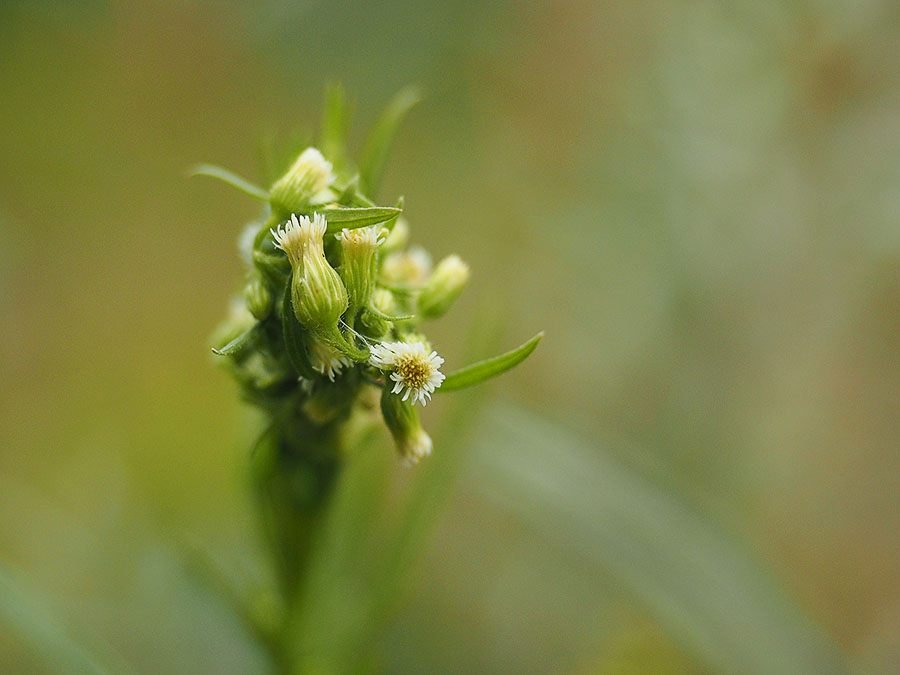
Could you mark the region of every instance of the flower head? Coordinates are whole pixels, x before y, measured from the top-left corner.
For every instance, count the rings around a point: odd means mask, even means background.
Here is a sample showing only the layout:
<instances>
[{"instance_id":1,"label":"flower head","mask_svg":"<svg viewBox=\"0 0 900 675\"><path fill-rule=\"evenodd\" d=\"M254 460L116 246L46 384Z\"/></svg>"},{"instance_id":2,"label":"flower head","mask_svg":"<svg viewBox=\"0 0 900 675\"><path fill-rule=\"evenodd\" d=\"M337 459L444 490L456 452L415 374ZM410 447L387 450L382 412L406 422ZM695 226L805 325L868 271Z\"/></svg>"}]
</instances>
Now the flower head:
<instances>
[{"instance_id":1,"label":"flower head","mask_svg":"<svg viewBox=\"0 0 900 675\"><path fill-rule=\"evenodd\" d=\"M391 393L398 394L405 390L402 400L406 401L411 396L411 403L421 402L423 407L436 388L440 387L446 376L438 370L445 360L434 351L430 351L424 342L416 340L409 342L393 342L381 343L371 348L370 363L378 368L391 371L390 378L395 383Z\"/></svg>"},{"instance_id":2,"label":"flower head","mask_svg":"<svg viewBox=\"0 0 900 675\"><path fill-rule=\"evenodd\" d=\"M355 314L355 310L365 306L368 302L374 286L376 273L376 252L378 247L384 240L375 226L370 226L351 229L343 229L341 233L337 238L341 241L343 254L343 263L340 268L340 273L348 292L352 309L351 314Z\"/></svg>"},{"instance_id":3,"label":"flower head","mask_svg":"<svg viewBox=\"0 0 900 675\"><path fill-rule=\"evenodd\" d=\"M325 159L319 150L313 147L308 147L302 152L291 167L272 187L270 191L270 199L274 207L284 212L290 212L299 210L306 205L319 193L326 189L332 180L332 164Z\"/></svg>"},{"instance_id":4,"label":"flower head","mask_svg":"<svg viewBox=\"0 0 900 675\"><path fill-rule=\"evenodd\" d=\"M418 314L427 319L440 317L447 311L462 291L468 280L470 273L468 265L456 255L450 255L440 262L422 289L417 302Z\"/></svg>"},{"instance_id":5,"label":"flower head","mask_svg":"<svg viewBox=\"0 0 900 675\"><path fill-rule=\"evenodd\" d=\"M291 215L290 220L276 229L270 229L276 248L284 251L295 269L301 266L304 253L316 254L321 253L324 257L324 246L323 239L327 229L326 219L319 213L314 213L313 218L302 215L298 218L295 214Z\"/></svg>"}]
</instances>

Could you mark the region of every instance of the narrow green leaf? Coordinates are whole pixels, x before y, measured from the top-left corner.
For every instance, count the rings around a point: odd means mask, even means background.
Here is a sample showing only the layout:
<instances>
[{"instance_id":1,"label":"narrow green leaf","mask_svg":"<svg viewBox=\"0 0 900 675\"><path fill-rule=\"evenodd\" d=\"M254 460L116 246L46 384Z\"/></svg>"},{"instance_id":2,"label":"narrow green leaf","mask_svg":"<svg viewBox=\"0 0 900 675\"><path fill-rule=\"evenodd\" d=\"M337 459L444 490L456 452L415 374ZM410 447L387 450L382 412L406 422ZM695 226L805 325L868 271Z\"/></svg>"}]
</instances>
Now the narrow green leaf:
<instances>
[{"instance_id":1,"label":"narrow green leaf","mask_svg":"<svg viewBox=\"0 0 900 675\"><path fill-rule=\"evenodd\" d=\"M328 223L327 232L332 233L337 232L344 228L352 229L382 223L398 217L401 213L401 209L390 207L364 207L360 208L345 207L327 208L320 211Z\"/></svg>"},{"instance_id":2,"label":"narrow green leaf","mask_svg":"<svg viewBox=\"0 0 900 675\"><path fill-rule=\"evenodd\" d=\"M0 564L0 624L4 637L21 638L52 672L67 673L99 673L130 672L124 664L118 663L116 668L105 667L77 641L71 637L61 622L46 609L46 603L31 589L25 586L7 566Z\"/></svg>"},{"instance_id":3,"label":"narrow green leaf","mask_svg":"<svg viewBox=\"0 0 900 675\"><path fill-rule=\"evenodd\" d=\"M282 325L285 348L292 366L298 375L308 379L315 379L316 374L311 365L306 348L302 326L298 322L293 310L291 299L290 287L288 286L285 291L282 303Z\"/></svg>"},{"instance_id":4,"label":"narrow green leaf","mask_svg":"<svg viewBox=\"0 0 900 675\"><path fill-rule=\"evenodd\" d=\"M338 163L344 158L346 138L352 115L352 111L343 88L340 84L328 84L325 89L325 94L322 112L320 144L320 151L333 162Z\"/></svg>"},{"instance_id":5,"label":"narrow green leaf","mask_svg":"<svg viewBox=\"0 0 900 675\"><path fill-rule=\"evenodd\" d=\"M473 445L473 480L484 495L562 548L564 554L593 564L611 588L623 589L643 604L679 643L706 661L715 673L846 673L843 658L829 638L803 615L752 556L679 498L630 469L599 448L534 415L508 407L489 411L480 437Z\"/></svg>"},{"instance_id":6,"label":"narrow green leaf","mask_svg":"<svg viewBox=\"0 0 900 675\"><path fill-rule=\"evenodd\" d=\"M221 348L212 347L212 351L216 354L221 356L230 355L235 355L254 343L261 333L261 324L257 321L252 327L229 342Z\"/></svg>"},{"instance_id":7,"label":"narrow green leaf","mask_svg":"<svg viewBox=\"0 0 900 675\"><path fill-rule=\"evenodd\" d=\"M190 172L189 176L205 176L217 179L229 185L250 196L267 202L269 198L268 192L237 175L221 167L208 164L201 164L193 167Z\"/></svg>"},{"instance_id":8,"label":"narrow green leaf","mask_svg":"<svg viewBox=\"0 0 900 675\"><path fill-rule=\"evenodd\" d=\"M390 102L372 128L364 144L360 155L359 164L361 180L364 191L374 198L377 193L392 142L400 125L410 110L420 99L420 93L416 87L405 87Z\"/></svg>"},{"instance_id":9,"label":"narrow green leaf","mask_svg":"<svg viewBox=\"0 0 900 675\"><path fill-rule=\"evenodd\" d=\"M518 348L503 354L471 365L456 371L447 376L440 388L435 391L442 392L450 392L478 384L486 380L504 373L520 363L532 353L545 333L540 332Z\"/></svg>"}]
</instances>

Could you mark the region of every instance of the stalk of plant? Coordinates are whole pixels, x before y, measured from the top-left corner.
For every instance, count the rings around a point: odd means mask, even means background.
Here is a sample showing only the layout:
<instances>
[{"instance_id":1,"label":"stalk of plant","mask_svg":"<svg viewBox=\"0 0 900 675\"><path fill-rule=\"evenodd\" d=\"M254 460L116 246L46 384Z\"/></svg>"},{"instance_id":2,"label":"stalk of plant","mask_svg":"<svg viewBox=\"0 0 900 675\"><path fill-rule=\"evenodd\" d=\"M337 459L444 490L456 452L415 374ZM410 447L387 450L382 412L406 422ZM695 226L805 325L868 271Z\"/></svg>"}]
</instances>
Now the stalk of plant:
<instances>
[{"instance_id":1,"label":"stalk of plant","mask_svg":"<svg viewBox=\"0 0 900 675\"><path fill-rule=\"evenodd\" d=\"M415 99L404 93L390 105L370 135L358 162L350 161L344 148L342 106L328 101L336 120L326 118L320 145L329 155L312 146L304 149L267 191L222 169L205 165L194 172L219 178L263 202L263 213L241 238L241 252L248 265L245 287L233 298L228 315L214 335L215 349L238 384L243 398L262 409L269 418L261 451L255 459L255 491L278 583L278 607L259 619L259 630L274 659L288 671L302 670L302 664L290 663L284 628L303 589L306 555L340 472L353 457L361 438L378 424L387 425L401 465L414 466L437 451L418 414L434 395L477 384L517 365L535 349L541 333L513 351L446 374L444 358L424 333L424 323L446 314L469 281L470 269L456 254L446 257L432 269L430 256L420 246L409 247L410 225L402 216L403 198L381 206L373 201L389 143L398 124Z\"/></svg>"}]
</instances>

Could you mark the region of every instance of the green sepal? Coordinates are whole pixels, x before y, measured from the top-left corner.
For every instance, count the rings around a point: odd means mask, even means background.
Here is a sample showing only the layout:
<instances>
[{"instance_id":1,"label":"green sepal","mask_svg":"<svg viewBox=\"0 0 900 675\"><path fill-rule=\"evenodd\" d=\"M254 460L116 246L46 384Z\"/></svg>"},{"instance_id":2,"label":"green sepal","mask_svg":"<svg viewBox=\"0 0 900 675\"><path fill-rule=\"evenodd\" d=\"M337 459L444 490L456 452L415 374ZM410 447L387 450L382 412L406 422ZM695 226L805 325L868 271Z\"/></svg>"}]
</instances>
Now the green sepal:
<instances>
[{"instance_id":1,"label":"green sepal","mask_svg":"<svg viewBox=\"0 0 900 675\"><path fill-rule=\"evenodd\" d=\"M262 333L262 326L261 322L257 322L250 328L233 339L221 348L212 347L212 351L216 354L222 356L232 356L236 355L249 346L255 343Z\"/></svg>"},{"instance_id":2,"label":"green sepal","mask_svg":"<svg viewBox=\"0 0 900 675\"><path fill-rule=\"evenodd\" d=\"M298 375L308 379L315 379L318 375L312 368L306 348L304 330L295 316L292 305L289 285L284 292L281 311L282 319L282 330L286 353L292 366Z\"/></svg>"},{"instance_id":3,"label":"green sepal","mask_svg":"<svg viewBox=\"0 0 900 675\"><path fill-rule=\"evenodd\" d=\"M517 348L508 352L463 368L448 375L436 392L449 392L475 385L506 372L521 362L530 355L545 334L541 332Z\"/></svg>"},{"instance_id":4,"label":"green sepal","mask_svg":"<svg viewBox=\"0 0 900 675\"><path fill-rule=\"evenodd\" d=\"M291 272L290 264L286 257L282 256L271 255L255 249L252 254L253 263L258 270L271 282L276 286L282 286L290 276Z\"/></svg>"},{"instance_id":5,"label":"green sepal","mask_svg":"<svg viewBox=\"0 0 900 675\"><path fill-rule=\"evenodd\" d=\"M385 313L372 306L365 308L370 312L380 318L390 322L398 322L411 320L415 318L415 314L392 316Z\"/></svg>"},{"instance_id":6,"label":"green sepal","mask_svg":"<svg viewBox=\"0 0 900 675\"><path fill-rule=\"evenodd\" d=\"M343 228L353 229L385 222L396 218L402 213L401 209L393 207L337 207L317 210L327 220L327 233L333 233L338 232Z\"/></svg>"},{"instance_id":7,"label":"green sepal","mask_svg":"<svg viewBox=\"0 0 900 675\"><path fill-rule=\"evenodd\" d=\"M191 168L189 176L207 176L221 181L252 197L265 201L269 200L269 193L265 190L253 184L239 176L221 167L209 164L199 164Z\"/></svg>"},{"instance_id":8,"label":"green sepal","mask_svg":"<svg viewBox=\"0 0 900 675\"><path fill-rule=\"evenodd\" d=\"M413 106L420 101L420 93L416 87L405 87L392 99L373 126L363 146L358 163L360 170L361 183L365 191L372 196L376 196L390 148L399 126Z\"/></svg>"}]
</instances>

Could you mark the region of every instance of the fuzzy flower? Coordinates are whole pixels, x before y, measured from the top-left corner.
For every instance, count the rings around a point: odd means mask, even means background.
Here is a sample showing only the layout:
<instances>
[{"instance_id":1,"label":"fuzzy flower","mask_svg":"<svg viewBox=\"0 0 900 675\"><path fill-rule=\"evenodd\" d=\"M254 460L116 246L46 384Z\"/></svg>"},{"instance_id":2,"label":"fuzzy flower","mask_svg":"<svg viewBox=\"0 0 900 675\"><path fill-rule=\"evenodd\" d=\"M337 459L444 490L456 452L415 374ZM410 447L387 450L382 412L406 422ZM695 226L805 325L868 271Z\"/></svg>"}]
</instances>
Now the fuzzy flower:
<instances>
[{"instance_id":1,"label":"fuzzy flower","mask_svg":"<svg viewBox=\"0 0 900 675\"><path fill-rule=\"evenodd\" d=\"M284 251L292 265L295 269L301 266L304 253L308 250L312 253L324 253L323 239L327 229L327 220L319 213L315 213L312 219L302 215L298 218L295 214L292 214L290 220L276 229L270 229L276 247Z\"/></svg>"},{"instance_id":2,"label":"fuzzy flower","mask_svg":"<svg viewBox=\"0 0 900 675\"><path fill-rule=\"evenodd\" d=\"M353 229L345 229L336 237L341 242L343 251L343 263L339 270L342 279L348 292L351 308L349 320L352 320L355 310L365 306L369 301L375 283L376 269L376 252L378 247L384 240L375 226L369 226Z\"/></svg>"},{"instance_id":3,"label":"fuzzy flower","mask_svg":"<svg viewBox=\"0 0 900 675\"><path fill-rule=\"evenodd\" d=\"M314 370L328 377L333 382L336 376L342 372L343 368L353 366L352 362L344 355L335 349L317 339L313 338L310 345L309 355L310 357L310 364Z\"/></svg>"},{"instance_id":4,"label":"fuzzy flower","mask_svg":"<svg viewBox=\"0 0 900 675\"><path fill-rule=\"evenodd\" d=\"M280 178L272 187L270 191L270 199L273 205L284 212L298 211L318 194L327 188L333 179L332 164L325 159L319 150L313 147L309 147L302 152L285 175Z\"/></svg>"},{"instance_id":5,"label":"fuzzy flower","mask_svg":"<svg viewBox=\"0 0 900 675\"><path fill-rule=\"evenodd\" d=\"M331 266L325 257L323 239L328 227L325 218L316 212L312 219L305 216L292 215L290 220L283 226L271 231L276 246L286 253L292 267L291 294L293 310L300 324L321 338L331 342L332 346L342 341L337 328L338 319L348 307L348 295L339 275Z\"/></svg>"},{"instance_id":6,"label":"fuzzy flower","mask_svg":"<svg viewBox=\"0 0 900 675\"><path fill-rule=\"evenodd\" d=\"M406 390L401 400L405 401L411 396L412 405L420 401L424 407L434 390L442 385L445 375L438 370L445 360L434 351L428 351L428 347L421 341L391 342L381 343L371 348L370 363L383 370L391 370L390 378L395 384L391 393L398 394Z\"/></svg>"}]
</instances>

